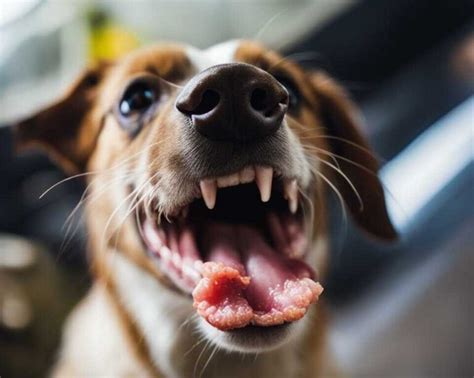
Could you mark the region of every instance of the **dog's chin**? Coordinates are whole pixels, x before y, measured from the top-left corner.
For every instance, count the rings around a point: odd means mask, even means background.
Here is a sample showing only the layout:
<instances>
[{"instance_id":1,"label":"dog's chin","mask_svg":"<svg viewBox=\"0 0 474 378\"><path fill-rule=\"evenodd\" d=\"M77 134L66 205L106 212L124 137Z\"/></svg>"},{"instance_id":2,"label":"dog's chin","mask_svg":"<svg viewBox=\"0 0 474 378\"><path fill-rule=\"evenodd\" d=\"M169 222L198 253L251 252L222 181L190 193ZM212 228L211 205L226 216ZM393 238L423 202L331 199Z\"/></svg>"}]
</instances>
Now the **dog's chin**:
<instances>
[{"instance_id":1,"label":"dog's chin","mask_svg":"<svg viewBox=\"0 0 474 378\"><path fill-rule=\"evenodd\" d=\"M250 325L242 328L226 331L222 331L214 327L201 318L197 320L197 327L202 335L212 343L220 348L230 352L249 353L259 353L272 351L283 347L300 334L304 326L305 318L296 322L267 327L255 326Z\"/></svg>"}]
</instances>

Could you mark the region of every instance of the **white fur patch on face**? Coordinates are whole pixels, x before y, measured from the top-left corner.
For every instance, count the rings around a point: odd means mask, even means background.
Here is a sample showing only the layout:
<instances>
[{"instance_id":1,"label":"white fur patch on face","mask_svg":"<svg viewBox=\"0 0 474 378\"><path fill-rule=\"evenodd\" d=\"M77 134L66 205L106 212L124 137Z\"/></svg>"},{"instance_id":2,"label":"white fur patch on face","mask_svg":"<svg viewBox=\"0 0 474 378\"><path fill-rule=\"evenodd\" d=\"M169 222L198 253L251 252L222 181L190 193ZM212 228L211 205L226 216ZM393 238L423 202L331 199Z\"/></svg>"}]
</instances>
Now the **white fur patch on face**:
<instances>
[{"instance_id":1,"label":"white fur patch on face","mask_svg":"<svg viewBox=\"0 0 474 378\"><path fill-rule=\"evenodd\" d=\"M157 280L132 263L118 251L111 251L109 258L109 263L117 285L117 289L123 304L143 333L153 361L167 377L173 378L183 376L177 372L178 365L173 357L173 351L179 349L178 332L186 321L195 314L191 301L186 297L169 290Z\"/></svg>"},{"instance_id":2,"label":"white fur patch on face","mask_svg":"<svg viewBox=\"0 0 474 378\"><path fill-rule=\"evenodd\" d=\"M202 71L212 66L220 64L230 63L235 61L235 54L240 44L240 40L231 40L213 46L204 50L200 50L190 46L185 49L188 57L192 63L197 69L198 71Z\"/></svg>"}]
</instances>

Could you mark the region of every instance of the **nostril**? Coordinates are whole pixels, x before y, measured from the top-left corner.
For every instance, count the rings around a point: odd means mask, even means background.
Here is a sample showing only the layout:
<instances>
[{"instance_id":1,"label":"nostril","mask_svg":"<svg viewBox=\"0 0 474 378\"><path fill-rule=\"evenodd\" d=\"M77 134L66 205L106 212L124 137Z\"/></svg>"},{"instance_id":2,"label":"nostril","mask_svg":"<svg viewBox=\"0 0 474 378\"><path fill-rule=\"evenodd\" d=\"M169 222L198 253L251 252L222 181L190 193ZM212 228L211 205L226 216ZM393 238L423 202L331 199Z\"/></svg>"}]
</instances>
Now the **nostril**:
<instances>
[{"instance_id":1,"label":"nostril","mask_svg":"<svg viewBox=\"0 0 474 378\"><path fill-rule=\"evenodd\" d=\"M267 118L272 117L286 107L288 101L288 97L286 94L280 99L277 98L278 94L268 90L260 88L257 88L252 91L250 98L250 104L251 108L259 113L263 114L263 116Z\"/></svg>"},{"instance_id":2,"label":"nostril","mask_svg":"<svg viewBox=\"0 0 474 378\"><path fill-rule=\"evenodd\" d=\"M255 88L257 89L254 89L251 95L250 102L252 108L257 111L262 111L266 110L267 106L267 92L263 89L259 88Z\"/></svg>"},{"instance_id":3,"label":"nostril","mask_svg":"<svg viewBox=\"0 0 474 378\"><path fill-rule=\"evenodd\" d=\"M198 115L205 114L216 108L220 101L220 96L216 91L212 90L206 90L203 94L200 102L196 108L190 112L191 114Z\"/></svg>"}]
</instances>

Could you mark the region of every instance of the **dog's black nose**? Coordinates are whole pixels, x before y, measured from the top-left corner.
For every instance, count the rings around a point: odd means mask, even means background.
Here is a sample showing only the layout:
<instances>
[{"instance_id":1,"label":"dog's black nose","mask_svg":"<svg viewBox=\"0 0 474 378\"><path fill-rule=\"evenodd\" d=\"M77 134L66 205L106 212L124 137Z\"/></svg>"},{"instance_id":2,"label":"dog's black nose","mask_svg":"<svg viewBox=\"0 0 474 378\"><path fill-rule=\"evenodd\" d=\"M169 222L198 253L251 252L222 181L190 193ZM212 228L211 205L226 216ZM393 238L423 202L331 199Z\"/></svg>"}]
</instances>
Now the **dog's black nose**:
<instances>
[{"instance_id":1,"label":"dog's black nose","mask_svg":"<svg viewBox=\"0 0 474 378\"><path fill-rule=\"evenodd\" d=\"M249 64L237 63L214 66L200 73L191 79L177 98L176 107L182 113L190 117L192 124L198 132L210 139L240 142L255 140L271 135L280 127L288 106L289 95L286 89L270 74Z\"/></svg>"}]
</instances>

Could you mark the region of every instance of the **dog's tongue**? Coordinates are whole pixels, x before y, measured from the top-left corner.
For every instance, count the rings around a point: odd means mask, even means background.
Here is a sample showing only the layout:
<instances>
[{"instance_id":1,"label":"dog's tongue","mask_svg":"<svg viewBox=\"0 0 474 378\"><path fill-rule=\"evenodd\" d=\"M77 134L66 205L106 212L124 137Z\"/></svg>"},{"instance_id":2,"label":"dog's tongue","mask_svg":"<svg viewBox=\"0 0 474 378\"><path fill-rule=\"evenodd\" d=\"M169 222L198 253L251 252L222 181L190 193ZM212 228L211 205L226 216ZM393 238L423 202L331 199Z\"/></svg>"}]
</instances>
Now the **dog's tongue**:
<instances>
[{"instance_id":1,"label":"dog's tongue","mask_svg":"<svg viewBox=\"0 0 474 378\"><path fill-rule=\"evenodd\" d=\"M203 277L193 291L194 305L198 313L212 325L221 330L240 328L250 324L262 326L271 326L300 319L306 312L310 304L316 301L323 290L320 284L311 280L312 271L303 261L287 258L270 246L259 231L248 226L213 223L205 226L202 241L206 262L200 268Z\"/></svg>"}]
</instances>

